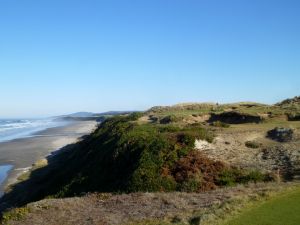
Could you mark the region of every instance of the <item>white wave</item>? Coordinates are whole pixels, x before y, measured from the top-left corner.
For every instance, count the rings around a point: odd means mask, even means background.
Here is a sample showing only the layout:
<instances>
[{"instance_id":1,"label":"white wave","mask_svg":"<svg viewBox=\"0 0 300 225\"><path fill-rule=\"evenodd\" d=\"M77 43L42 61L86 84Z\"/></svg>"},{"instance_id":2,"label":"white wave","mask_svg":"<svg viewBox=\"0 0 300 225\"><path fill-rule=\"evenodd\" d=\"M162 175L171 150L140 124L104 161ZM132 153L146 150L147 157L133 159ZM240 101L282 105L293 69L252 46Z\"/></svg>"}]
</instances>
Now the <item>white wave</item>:
<instances>
[{"instance_id":1,"label":"white wave","mask_svg":"<svg viewBox=\"0 0 300 225\"><path fill-rule=\"evenodd\" d=\"M59 126L58 122L54 122L53 120L47 119L19 119L15 120L0 120L0 141L5 141L27 136L31 134L51 127Z\"/></svg>"}]
</instances>

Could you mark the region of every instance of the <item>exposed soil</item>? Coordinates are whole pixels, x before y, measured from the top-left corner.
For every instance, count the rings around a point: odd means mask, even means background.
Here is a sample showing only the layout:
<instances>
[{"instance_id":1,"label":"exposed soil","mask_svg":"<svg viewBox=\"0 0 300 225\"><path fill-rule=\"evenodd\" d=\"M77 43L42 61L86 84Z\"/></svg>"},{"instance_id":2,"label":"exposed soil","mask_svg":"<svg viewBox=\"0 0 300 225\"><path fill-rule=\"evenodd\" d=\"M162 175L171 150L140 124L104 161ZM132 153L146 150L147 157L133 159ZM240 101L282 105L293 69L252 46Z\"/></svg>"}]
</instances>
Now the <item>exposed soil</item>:
<instances>
[{"instance_id":1,"label":"exposed soil","mask_svg":"<svg viewBox=\"0 0 300 225\"><path fill-rule=\"evenodd\" d=\"M196 145L200 151L205 153L209 157L213 159L223 161L239 167L253 169L257 169L272 172L278 172L283 175L289 177L293 176L298 177L300 169L300 142L299 138L294 139L291 141L282 143L266 138L268 128L262 127L257 128L237 129L223 129L216 132L217 136L212 144L204 145ZM254 141L260 146L257 148L249 148L244 144L248 141Z\"/></svg>"}]
</instances>

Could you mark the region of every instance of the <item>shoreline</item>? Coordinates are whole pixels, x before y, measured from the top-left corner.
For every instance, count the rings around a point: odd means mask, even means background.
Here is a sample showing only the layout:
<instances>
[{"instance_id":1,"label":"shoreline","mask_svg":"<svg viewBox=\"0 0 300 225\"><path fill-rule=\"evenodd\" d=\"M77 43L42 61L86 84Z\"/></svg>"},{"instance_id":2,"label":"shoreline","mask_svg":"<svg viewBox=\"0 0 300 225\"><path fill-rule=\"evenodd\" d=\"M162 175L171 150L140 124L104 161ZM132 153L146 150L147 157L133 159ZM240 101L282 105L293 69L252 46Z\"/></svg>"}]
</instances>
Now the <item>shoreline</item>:
<instances>
[{"instance_id":1,"label":"shoreline","mask_svg":"<svg viewBox=\"0 0 300 225\"><path fill-rule=\"evenodd\" d=\"M8 172L6 177L4 181L0 185L0 197L9 186L18 181L18 177L27 172L31 169L34 164L41 160L43 160L54 152L58 151L65 146L69 144L76 143L82 136L90 134L94 130L96 129L98 123L95 121L77 121L70 123L63 126L48 128L44 130L36 132L29 137L21 138L8 141L0 143L0 165L13 165L12 169Z\"/></svg>"}]
</instances>

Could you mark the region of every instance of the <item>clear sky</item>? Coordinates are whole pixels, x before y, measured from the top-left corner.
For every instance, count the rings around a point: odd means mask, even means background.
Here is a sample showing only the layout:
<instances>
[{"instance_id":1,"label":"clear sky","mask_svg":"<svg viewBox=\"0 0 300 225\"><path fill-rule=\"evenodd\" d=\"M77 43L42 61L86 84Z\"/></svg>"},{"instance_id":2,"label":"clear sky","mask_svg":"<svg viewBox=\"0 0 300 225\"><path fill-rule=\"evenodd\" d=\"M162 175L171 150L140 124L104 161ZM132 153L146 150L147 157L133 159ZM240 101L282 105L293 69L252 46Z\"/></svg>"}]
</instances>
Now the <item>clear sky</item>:
<instances>
[{"instance_id":1,"label":"clear sky","mask_svg":"<svg viewBox=\"0 0 300 225\"><path fill-rule=\"evenodd\" d=\"M248 100L271 103L300 94L300 0L130 0L10 0L0 0L0 117L29 117L55 115L79 111L140 110L156 105L167 105L182 102L201 102L205 101L224 102L244 101Z\"/></svg>"}]
</instances>

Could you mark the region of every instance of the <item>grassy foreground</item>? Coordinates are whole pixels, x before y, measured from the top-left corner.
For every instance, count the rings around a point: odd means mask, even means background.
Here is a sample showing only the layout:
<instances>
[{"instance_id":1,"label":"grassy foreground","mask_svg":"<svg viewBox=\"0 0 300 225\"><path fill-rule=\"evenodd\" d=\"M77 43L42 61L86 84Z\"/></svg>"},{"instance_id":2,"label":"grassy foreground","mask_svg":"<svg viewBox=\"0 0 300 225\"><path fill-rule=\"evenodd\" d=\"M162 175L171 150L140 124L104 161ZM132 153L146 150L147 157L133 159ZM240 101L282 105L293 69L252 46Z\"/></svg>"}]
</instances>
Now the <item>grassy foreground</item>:
<instances>
[{"instance_id":1,"label":"grassy foreground","mask_svg":"<svg viewBox=\"0 0 300 225\"><path fill-rule=\"evenodd\" d=\"M275 197L268 201L263 203L258 206L254 206L238 215L226 223L224 225L296 225L300 224L300 188Z\"/></svg>"}]
</instances>

